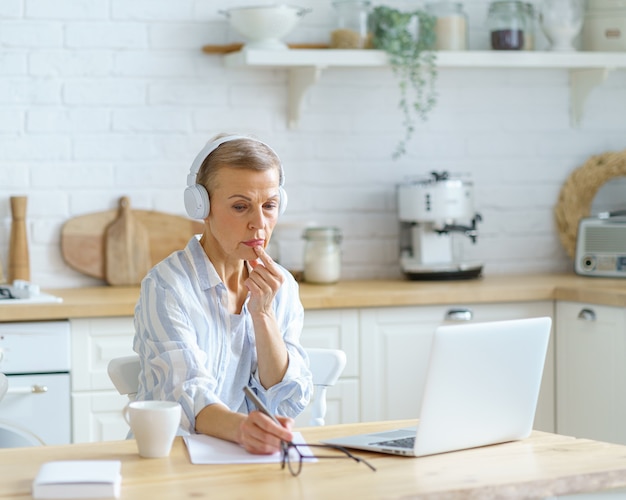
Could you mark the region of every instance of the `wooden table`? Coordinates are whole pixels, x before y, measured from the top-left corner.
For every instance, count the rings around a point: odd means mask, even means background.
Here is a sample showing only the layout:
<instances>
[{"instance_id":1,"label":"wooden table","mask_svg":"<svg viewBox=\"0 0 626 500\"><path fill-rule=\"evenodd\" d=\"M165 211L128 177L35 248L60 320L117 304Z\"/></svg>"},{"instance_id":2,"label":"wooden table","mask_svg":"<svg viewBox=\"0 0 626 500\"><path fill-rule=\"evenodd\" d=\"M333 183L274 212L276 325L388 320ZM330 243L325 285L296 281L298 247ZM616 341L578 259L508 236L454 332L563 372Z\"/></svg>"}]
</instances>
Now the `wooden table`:
<instances>
[{"instance_id":1,"label":"wooden table","mask_svg":"<svg viewBox=\"0 0 626 500\"><path fill-rule=\"evenodd\" d=\"M137 455L135 442L131 440L30 448L0 449L0 498L30 498L31 483L41 464L47 461L65 459L118 459L122 461L122 499L241 498L321 499L336 498L422 498L434 499L541 498L563 494L593 491L626 486L626 446L569 437L535 431L527 440L420 458L396 457L363 452L358 454L370 460L378 470L373 472L365 466L346 459L326 459L313 463L305 463L300 477L293 477L278 464L248 465L194 465L190 463L182 438L176 438L170 457L161 459L142 459ZM302 434L312 443L324 437L413 425L415 421L341 425L303 429Z\"/></svg>"}]
</instances>

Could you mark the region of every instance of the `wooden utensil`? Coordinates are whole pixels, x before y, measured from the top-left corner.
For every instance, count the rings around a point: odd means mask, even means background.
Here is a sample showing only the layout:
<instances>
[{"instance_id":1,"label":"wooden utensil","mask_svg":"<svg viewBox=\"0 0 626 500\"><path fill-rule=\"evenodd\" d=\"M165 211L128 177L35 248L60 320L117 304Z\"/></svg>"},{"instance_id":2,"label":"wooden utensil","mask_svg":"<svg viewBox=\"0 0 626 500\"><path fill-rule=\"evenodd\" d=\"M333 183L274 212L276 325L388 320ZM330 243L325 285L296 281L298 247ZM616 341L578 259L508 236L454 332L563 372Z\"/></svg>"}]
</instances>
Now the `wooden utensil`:
<instances>
[{"instance_id":1,"label":"wooden utensil","mask_svg":"<svg viewBox=\"0 0 626 500\"><path fill-rule=\"evenodd\" d=\"M30 273L29 254L26 224L26 219L27 196L11 196L10 202L12 218L8 262L8 280L11 284L15 279L30 281Z\"/></svg>"},{"instance_id":2,"label":"wooden utensil","mask_svg":"<svg viewBox=\"0 0 626 500\"><path fill-rule=\"evenodd\" d=\"M125 196L120 198L118 216L106 229L105 236L105 273L106 281L112 285L138 285L151 267L150 262L149 236L145 227L135 219L130 209L130 199Z\"/></svg>"},{"instance_id":3,"label":"wooden utensil","mask_svg":"<svg viewBox=\"0 0 626 500\"><path fill-rule=\"evenodd\" d=\"M61 253L66 263L74 269L86 275L101 279L106 279L105 267L106 263L105 247L106 247L105 233L108 226L115 221L118 216L118 210L109 210L79 216L68 220L63 226L61 232ZM203 228L203 222L179 216L155 211L134 210L130 209L135 220L142 224L147 231L149 236L150 266L154 265L175 251L184 248L191 237L202 232Z\"/></svg>"}]
</instances>

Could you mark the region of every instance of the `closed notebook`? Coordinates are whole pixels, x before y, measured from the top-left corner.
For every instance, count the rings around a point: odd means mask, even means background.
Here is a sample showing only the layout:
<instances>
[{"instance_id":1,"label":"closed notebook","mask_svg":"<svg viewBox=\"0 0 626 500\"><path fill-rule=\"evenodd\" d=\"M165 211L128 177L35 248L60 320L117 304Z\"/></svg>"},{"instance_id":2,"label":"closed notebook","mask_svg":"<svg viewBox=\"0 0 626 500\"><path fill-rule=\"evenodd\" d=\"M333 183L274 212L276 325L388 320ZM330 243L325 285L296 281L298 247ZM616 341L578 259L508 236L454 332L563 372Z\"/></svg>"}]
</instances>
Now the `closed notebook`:
<instances>
[{"instance_id":1,"label":"closed notebook","mask_svg":"<svg viewBox=\"0 0 626 500\"><path fill-rule=\"evenodd\" d=\"M87 498L119 498L121 487L121 462L117 460L74 460L72 461L52 461L43 464L33 482L32 488L33 498L38 499L64 499Z\"/></svg>"}]
</instances>

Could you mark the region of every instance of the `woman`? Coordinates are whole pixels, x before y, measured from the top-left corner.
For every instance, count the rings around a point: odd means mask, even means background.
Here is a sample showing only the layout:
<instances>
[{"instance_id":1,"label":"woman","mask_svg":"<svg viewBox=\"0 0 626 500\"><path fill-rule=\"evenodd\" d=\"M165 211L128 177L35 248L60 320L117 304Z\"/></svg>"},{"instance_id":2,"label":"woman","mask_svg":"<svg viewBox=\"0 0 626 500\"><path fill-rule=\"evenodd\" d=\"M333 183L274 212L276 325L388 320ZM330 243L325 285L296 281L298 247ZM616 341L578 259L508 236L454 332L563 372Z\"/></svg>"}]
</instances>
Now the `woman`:
<instances>
[{"instance_id":1,"label":"woman","mask_svg":"<svg viewBox=\"0 0 626 500\"><path fill-rule=\"evenodd\" d=\"M290 273L273 261L265 251L280 212L286 205L281 162L271 147L258 140L243 136L218 136L207 144L192 163L184 203L190 215L204 220L204 229L200 239L192 238L184 249L171 255L155 266L142 281L140 298L136 307L134 349L140 356L142 366L137 399L179 400L183 408L182 427L185 431L205 434L239 443L251 453L267 454L281 450L281 441L290 441L292 421L309 403L312 385L307 356L298 342L303 322L303 308L299 299L298 286ZM277 415L280 426L254 408L243 392L243 386L250 386L272 413Z\"/></svg>"}]
</instances>

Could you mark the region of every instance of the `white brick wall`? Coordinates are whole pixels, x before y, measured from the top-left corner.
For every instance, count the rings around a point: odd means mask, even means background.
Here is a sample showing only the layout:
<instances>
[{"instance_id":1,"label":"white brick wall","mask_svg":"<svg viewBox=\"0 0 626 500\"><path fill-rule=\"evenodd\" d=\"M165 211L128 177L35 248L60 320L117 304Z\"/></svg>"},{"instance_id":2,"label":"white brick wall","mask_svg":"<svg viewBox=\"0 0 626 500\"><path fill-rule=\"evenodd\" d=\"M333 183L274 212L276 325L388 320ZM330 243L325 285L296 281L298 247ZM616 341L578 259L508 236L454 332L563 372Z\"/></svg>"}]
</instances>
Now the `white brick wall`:
<instances>
[{"instance_id":1,"label":"white brick wall","mask_svg":"<svg viewBox=\"0 0 626 500\"><path fill-rule=\"evenodd\" d=\"M343 277L398 277L398 227L395 209L395 185L410 175L422 175L436 169L471 173L476 185L477 210L484 216L477 244L466 244L468 257L485 261L487 274L560 271L572 268L555 233L553 210L561 186L568 174L594 154L626 148L626 71L616 71L589 96L580 128L570 128L568 73L563 70L516 70L440 69L437 106L426 123L419 123L407 156L396 162L390 156L401 134L397 84L389 68L328 69L305 96L299 129L290 131L286 125L286 70L225 69L220 57L202 54L201 45L240 41L217 10L238 4L232 1L163 0L1 0L0 5L0 262L6 270L10 227L9 196L25 194L29 197L28 218L32 279L44 287L85 285L99 283L70 269L60 257L60 226L71 217L115 207L119 196L130 195L133 207L183 214L182 193L189 164L206 139L223 130L252 133L270 142L283 158L291 204L282 222L332 224L343 230ZM303 0L297 4L313 8L288 40L296 42L324 42L333 23L330 2ZM470 42L473 49L488 48L484 18L489 1L467 0L464 7L470 16ZM538 33L538 47L545 48L545 39ZM406 2L384 2L404 6Z\"/></svg>"}]
</instances>

